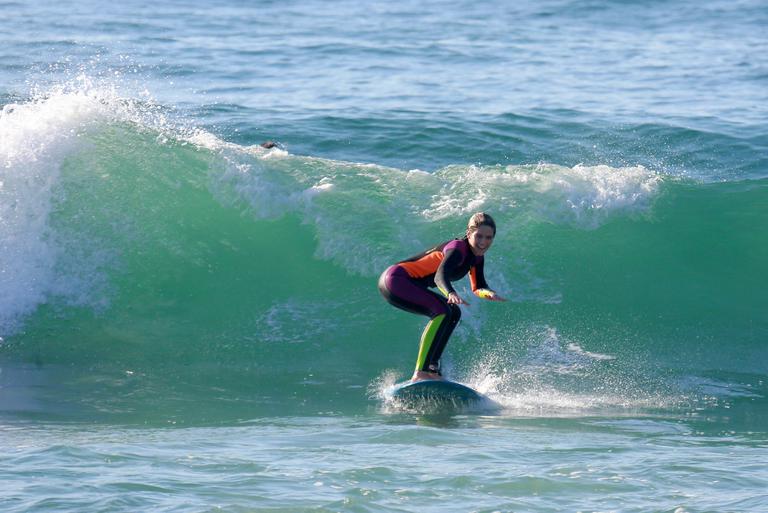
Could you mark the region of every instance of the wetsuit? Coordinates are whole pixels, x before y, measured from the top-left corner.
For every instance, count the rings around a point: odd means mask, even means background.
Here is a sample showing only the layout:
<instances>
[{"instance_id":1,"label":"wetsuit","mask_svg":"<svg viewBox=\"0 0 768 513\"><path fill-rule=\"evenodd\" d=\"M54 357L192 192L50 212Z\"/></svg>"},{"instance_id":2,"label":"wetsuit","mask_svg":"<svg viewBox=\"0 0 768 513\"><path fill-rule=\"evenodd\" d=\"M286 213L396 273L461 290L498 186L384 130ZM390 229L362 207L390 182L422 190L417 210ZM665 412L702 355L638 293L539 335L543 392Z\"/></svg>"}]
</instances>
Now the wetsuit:
<instances>
[{"instance_id":1,"label":"wetsuit","mask_svg":"<svg viewBox=\"0 0 768 513\"><path fill-rule=\"evenodd\" d=\"M469 272L471 286L474 293L480 297L486 297L492 294L485 281L483 270L484 261L483 256L475 256L472 252L467 238L445 242L409 259L400 262L388 268L381 276L378 284L380 292L389 303L406 311L428 316L430 320L422 335L417 359L416 370L431 372L439 372L439 360L450 337L461 317L461 311L458 305L448 303L446 299L451 292L455 292L451 282L462 278ZM443 294L441 295L429 289L434 287Z\"/></svg>"}]
</instances>

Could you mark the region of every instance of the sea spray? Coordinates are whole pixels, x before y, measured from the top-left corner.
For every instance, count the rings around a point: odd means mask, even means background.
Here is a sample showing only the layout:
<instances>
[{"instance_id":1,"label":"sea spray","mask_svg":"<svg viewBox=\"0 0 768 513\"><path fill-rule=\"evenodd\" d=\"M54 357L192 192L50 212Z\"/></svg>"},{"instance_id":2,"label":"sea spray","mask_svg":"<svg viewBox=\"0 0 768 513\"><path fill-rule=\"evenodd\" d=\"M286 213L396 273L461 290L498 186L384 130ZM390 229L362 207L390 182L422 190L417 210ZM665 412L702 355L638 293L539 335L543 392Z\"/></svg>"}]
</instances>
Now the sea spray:
<instances>
[{"instance_id":1,"label":"sea spray","mask_svg":"<svg viewBox=\"0 0 768 513\"><path fill-rule=\"evenodd\" d=\"M514 389L549 391L551 409L644 406L646 398L676 396L654 380L718 364L730 369L761 368L759 341L766 298L757 284L767 248L753 228L764 221L764 182L708 184L672 177L641 166L483 165L453 164L431 172L297 155L284 150L234 144L203 130L179 127L157 117L155 108L111 94L85 88L5 107L2 123L7 166L3 168L4 292L2 315L5 359L17 366L33 362L42 369L67 368L73 376L59 380L80 388L86 375L123 392L88 399L108 411L136 408L159 388L172 385L181 412L205 382L224 396L256 397L263 406L294 395L320 403L333 396L366 400L357 390L386 369L411 369L422 319L388 308L375 291L376 276L388 265L453 236L461 236L469 213L481 209L493 212L500 228L486 267L490 283L512 301L502 305L473 300L445 356L446 370L475 383L491 383L481 370L483 357L499 363L496 373L501 398ZM585 386L606 387L634 365L651 379L626 378L626 393L578 395L556 370L560 363L545 360L543 383L519 382L523 354L550 338L556 332L561 353L610 370L590 374ZM729 358L716 358L712 348L727 342ZM35 132L37 145L18 134ZM458 288L471 298L463 281Z\"/></svg>"}]
</instances>

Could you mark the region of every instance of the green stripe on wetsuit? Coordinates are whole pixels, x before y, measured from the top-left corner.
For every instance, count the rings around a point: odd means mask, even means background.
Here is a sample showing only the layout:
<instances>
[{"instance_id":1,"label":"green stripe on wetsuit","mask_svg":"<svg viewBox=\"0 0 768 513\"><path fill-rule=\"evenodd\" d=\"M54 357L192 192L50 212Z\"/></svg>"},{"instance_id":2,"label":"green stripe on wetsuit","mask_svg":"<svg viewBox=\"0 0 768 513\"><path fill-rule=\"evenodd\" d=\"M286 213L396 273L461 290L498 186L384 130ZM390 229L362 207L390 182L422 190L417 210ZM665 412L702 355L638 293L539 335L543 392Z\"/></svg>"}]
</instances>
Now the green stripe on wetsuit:
<instances>
[{"instance_id":1,"label":"green stripe on wetsuit","mask_svg":"<svg viewBox=\"0 0 768 513\"><path fill-rule=\"evenodd\" d=\"M446 316L445 314L441 314L433 318L432 318L425 328L422 334L417 361L416 370L418 371L422 370L437 333L443 322Z\"/></svg>"}]
</instances>

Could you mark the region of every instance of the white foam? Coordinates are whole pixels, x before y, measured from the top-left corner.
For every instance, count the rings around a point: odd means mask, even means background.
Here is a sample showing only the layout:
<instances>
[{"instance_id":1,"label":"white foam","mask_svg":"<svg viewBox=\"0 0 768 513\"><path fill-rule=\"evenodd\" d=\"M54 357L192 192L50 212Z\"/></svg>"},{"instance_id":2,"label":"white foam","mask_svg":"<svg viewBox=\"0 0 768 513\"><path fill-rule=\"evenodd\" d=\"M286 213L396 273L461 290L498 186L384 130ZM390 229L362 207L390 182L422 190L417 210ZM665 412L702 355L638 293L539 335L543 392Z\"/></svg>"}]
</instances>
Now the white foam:
<instances>
[{"instance_id":1,"label":"white foam","mask_svg":"<svg viewBox=\"0 0 768 513\"><path fill-rule=\"evenodd\" d=\"M660 407L670 402L670 399L656 394L640 394L635 391L629 391L596 385L594 392L571 390L546 382L545 378L529 373L523 369L500 372L494 371L478 372L469 382L471 386L503 407L507 414L527 416L574 416L587 415L605 411L617 412Z\"/></svg>"},{"instance_id":2,"label":"white foam","mask_svg":"<svg viewBox=\"0 0 768 513\"><path fill-rule=\"evenodd\" d=\"M255 156L262 159L272 159L284 157L289 155L287 151L276 146L268 149L258 144L244 147L237 144L225 141L213 134L205 130L199 128L195 128L179 132L175 134L176 138L183 142L187 142L193 144L198 147L221 153L225 159L238 160L237 158L232 159L233 153L241 155L244 154Z\"/></svg>"},{"instance_id":3,"label":"white foam","mask_svg":"<svg viewBox=\"0 0 768 513\"><path fill-rule=\"evenodd\" d=\"M456 220L456 231L460 232L469 215L480 210L491 210L503 221L519 217L524 222L530 218L587 229L596 228L614 216L648 212L661 180L659 176L643 167L575 166L571 168L548 164L528 166L449 166L431 174L420 170L406 171L378 166L299 156L267 157L264 148L231 145L200 134L195 141L219 150L226 163L214 180L222 201L231 196L248 204L258 218L275 218L290 212L298 213L305 222L314 226L318 234L317 257L338 262L351 272L367 275L377 275L389 262L436 242L432 227L442 220ZM400 249L387 255L381 243L366 246L359 243L377 238ZM552 302L559 301L555 290L536 291L537 299ZM353 256L348 252L351 246L357 248Z\"/></svg>"},{"instance_id":4,"label":"white foam","mask_svg":"<svg viewBox=\"0 0 768 513\"><path fill-rule=\"evenodd\" d=\"M609 411L615 413L640 409L650 409L674 402L674 399L654 390L642 390L633 377L607 367L609 361L614 360L614 356L584 351L578 343L565 340L554 327L544 326L533 330L527 336L531 338L527 354L506 354L498 349L482 358L464 378L471 386L501 405L508 414L526 416L577 416Z\"/></svg>"},{"instance_id":5,"label":"white foam","mask_svg":"<svg viewBox=\"0 0 768 513\"><path fill-rule=\"evenodd\" d=\"M102 123L116 121L139 123L161 129L168 126L165 116L149 103L121 99L115 87L96 84L85 75L81 75L71 83L57 86L46 92L39 91L27 102L5 105L0 116L0 336L10 334L17 330L23 317L32 312L52 293L82 297L85 291L75 290L77 284L54 277L54 270L59 251L49 225L49 219L60 176L61 166L66 157L85 145L88 133Z\"/></svg>"},{"instance_id":6,"label":"white foam","mask_svg":"<svg viewBox=\"0 0 768 513\"><path fill-rule=\"evenodd\" d=\"M548 221L560 224L569 224L588 229L597 228L613 215L620 213L642 212L648 209L661 181L660 176L641 166L616 168L604 165L592 166L577 165L572 168L550 164L542 164L535 166L467 166L451 166L438 171L435 175L442 180L441 189L434 195L431 204L421 212L428 220L438 220L451 217L464 217L480 210L488 210L496 212L523 209Z\"/></svg>"},{"instance_id":7,"label":"white foam","mask_svg":"<svg viewBox=\"0 0 768 513\"><path fill-rule=\"evenodd\" d=\"M579 344L575 343L569 343L567 346L568 350L576 354L581 355L597 360L614 360L615 356L598 353L586 351L581 348Z\"/></svg>"},{"instance_id":8,"label":"white foam","mask_svg":"<svg viewBox=\"0 0 768 513\"><path fill-rule=\"evenodd\" d=\"M396 383L404 378L400 373L393 369L389 369L382 372L381 375L371 382L367 388L367 394L370 399L377 400L383 404L386 412L391 405L391 398L388 393L394 387Z\"/></svg>"},{"instance_id":9,"label":"white foam","mask_svg":"<svg viewBox=\"0 0 768 513\"><path fill-rule=\"evenodd\" d=\"M321 182L305 190L302 194L306 199L310 199L322 193L331 191L335 188L334 184L330 182L328 178L324 178Z\"/></svg>"},{"instance_id":10,"label":"white foam","mask_svg":"<svg viewBox=\"0 0 768 513\"><path fill-rule=\"evenodd\" d=\"M94 113L103 107L82 95L53 97L21 105L6 105L0 117L0 182L0 266L0 333L9 333L16 328L19 317L32 311L45 298L56 256L48 238L48 220L51 207L52 191L58 181L60 164L76 145L87 121L93 119Z\"/></svg>"}]
</instances>

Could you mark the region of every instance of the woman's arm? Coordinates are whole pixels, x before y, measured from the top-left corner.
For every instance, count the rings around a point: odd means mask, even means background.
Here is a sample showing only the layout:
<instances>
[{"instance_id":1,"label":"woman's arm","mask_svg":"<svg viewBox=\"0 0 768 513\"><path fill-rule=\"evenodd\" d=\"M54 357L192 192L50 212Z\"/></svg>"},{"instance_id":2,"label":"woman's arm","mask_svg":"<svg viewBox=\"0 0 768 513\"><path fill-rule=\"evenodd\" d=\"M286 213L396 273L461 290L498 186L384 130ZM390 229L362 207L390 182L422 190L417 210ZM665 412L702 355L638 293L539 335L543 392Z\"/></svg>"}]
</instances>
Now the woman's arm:
<instances>
[{"instance_id":1,"label":"woman's arm","mask_svg":"<svg viewBox=\"0 0 768 513\"><path fill-rule=\"evenodd\" d=\"M437 287L447 298L452 294L457 294L448 277L450 270L461 265L465 255L458 247L459 241L452 241L443 248L443 258L435 274L434 280Z\"/></svg>"},{"instance_id":2,"label":"woman's arm","mask_svg":"<svg viewBox=\"0 0 768 513\"><path fill-rule=\"evenodd\" d=\"M496 293L496 292L489 288L484 276L484 258L479 256L479 261L470 270L470 281L472 290L475 295L481 298L493 301L507 301Z\"/></svg>"}]
</instances>

